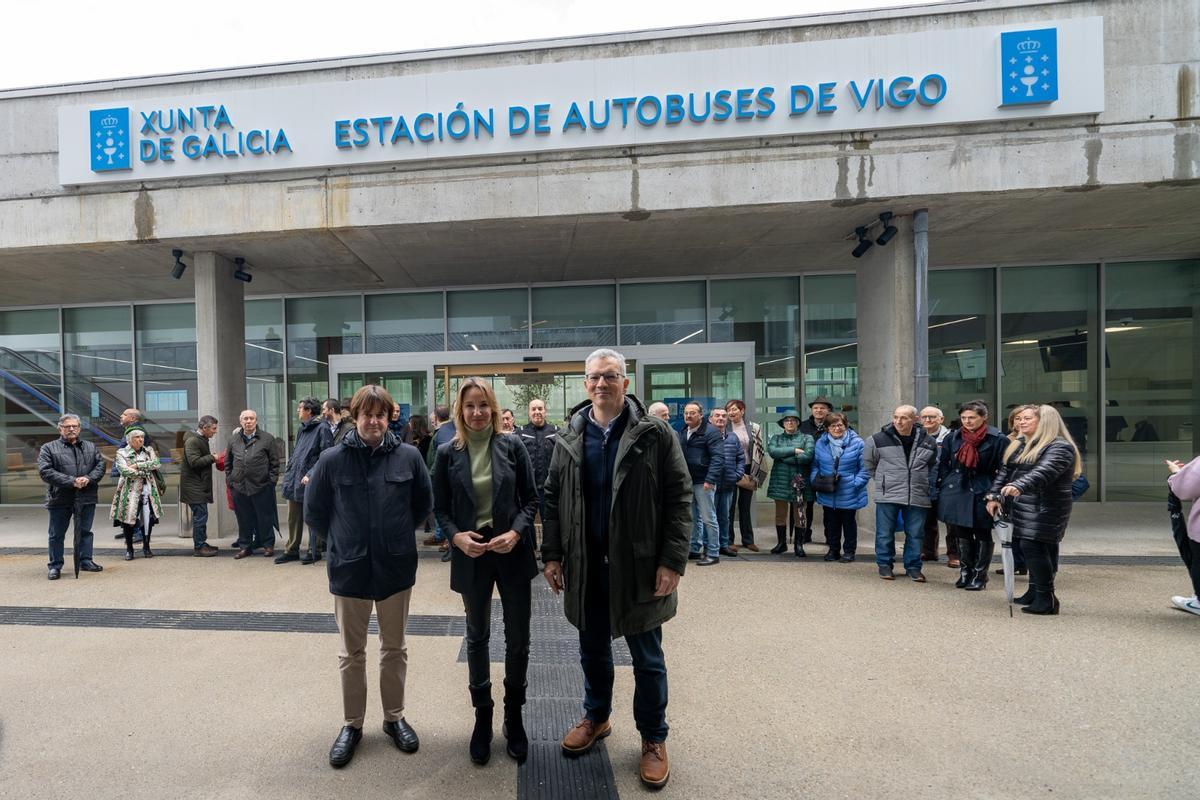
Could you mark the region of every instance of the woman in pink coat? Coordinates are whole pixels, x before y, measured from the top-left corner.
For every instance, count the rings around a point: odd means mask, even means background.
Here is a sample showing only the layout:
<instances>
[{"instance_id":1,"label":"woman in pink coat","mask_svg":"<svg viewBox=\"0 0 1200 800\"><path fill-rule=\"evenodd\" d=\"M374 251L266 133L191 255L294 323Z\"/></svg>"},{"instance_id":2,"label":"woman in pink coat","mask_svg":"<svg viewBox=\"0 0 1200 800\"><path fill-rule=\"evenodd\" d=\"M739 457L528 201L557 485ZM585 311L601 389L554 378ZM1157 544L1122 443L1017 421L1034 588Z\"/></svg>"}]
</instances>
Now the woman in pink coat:
<instances>
[{"instance_id":1,"label":"woman in pink coat","mask_svg":"<svg viewBox=\"0 0 1200 800\"><path fill-rule=\"evenodd\" d=\"M1188 566L1194 593L1192 597L1176 596L1172 598L1173 604L1182 610L1195 614L1200 615L1200 534L1200 502L1195 502L1200 500L1200 456L1185 465L1177 461L1166 461L1171 474L1167 480L1171 491L1183 502L1194 501L1187 522L1187 544L1190 548L1191 557Z\"/></svg>"}]
</instances>

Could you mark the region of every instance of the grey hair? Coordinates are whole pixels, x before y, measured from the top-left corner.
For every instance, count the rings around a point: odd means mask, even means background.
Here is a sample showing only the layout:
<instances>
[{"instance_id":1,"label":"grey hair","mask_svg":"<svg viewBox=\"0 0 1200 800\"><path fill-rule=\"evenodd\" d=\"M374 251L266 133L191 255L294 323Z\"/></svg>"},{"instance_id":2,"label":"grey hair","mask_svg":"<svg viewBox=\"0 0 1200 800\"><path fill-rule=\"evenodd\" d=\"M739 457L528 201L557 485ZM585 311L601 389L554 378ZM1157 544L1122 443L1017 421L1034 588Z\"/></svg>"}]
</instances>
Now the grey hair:
<instances>
[{"instance_id":1,"label":"grey hair","mask_svg":"<svg viewBox=\"0 0 1200 800\"><path fill-rule=\"evenodd\" d=\"M669 412L669 408L665 403L658 401L650 404L647 410L647 414L655 415L660 410L664 410Z\"/></svg>"},{"instance_id":2,"label":"grey hair","mask_svg":"<svg viewBox=\"0 0 1200 800\"><path fill-rule=\"evenodd\" d=\"M906 412L915 419L919 417L919 411L915 406L908 404L903 404L895 408L895 412L899 412L903 411Z\"/></svg>"},{"instance_id":3,"label":"grey hair","mask_svg":"<svg viewBox=\"0 0 1200 800\"><path fill-rule=\"evenodd\" d=\"M78 422L82 422L79 416L75 414L71 413L66 413L61 415L58 421L58 425L60 426L71 420Z\"/></svg>"},{"instance_id":4,"label":"grey hair","mask_svg":"<svg viewBox=\"0 0 1200 800\"><path fill-rule=\"evenodd\" d=\"M198 419L198 429L212 425L217 425L218 421L213 415L204 415Z\"/></svg>"},{"instance_id":5,"label":"grey hair","mask_svg":"<svg viewBox=\"0 0 1200 800\"><path fill-rule=\"evenodd\" d=\"M589 364L598 359L606 359L615 360L620 363L621 373L624 376L628 374L626 358L621 353L609 348L599 348L588 355L585 361L585 371Z\"/></svg>"}]
</instances>

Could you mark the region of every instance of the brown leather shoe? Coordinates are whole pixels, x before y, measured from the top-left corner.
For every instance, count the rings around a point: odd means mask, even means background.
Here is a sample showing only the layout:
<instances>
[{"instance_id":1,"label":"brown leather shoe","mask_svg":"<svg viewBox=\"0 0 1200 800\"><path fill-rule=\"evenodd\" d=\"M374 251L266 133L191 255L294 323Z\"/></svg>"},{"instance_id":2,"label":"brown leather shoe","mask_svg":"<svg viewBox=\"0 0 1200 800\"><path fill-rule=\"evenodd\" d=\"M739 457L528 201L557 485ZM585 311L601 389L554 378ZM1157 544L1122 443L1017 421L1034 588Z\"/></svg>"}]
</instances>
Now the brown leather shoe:
<instances>
[{"instance_id":1,"label":"brown leather shoe","mask_svg":"<svg viewBox=\"0 0 1200 800\"><path fill-rule=\"evenodd\" d=\"M669 778L670 770L665 744L661 742L651 742L643 740L639 772L639 776L644 785L652 789L660 789L665 786Z\"/></svg>"},{"instance_id":2,"label":"brown leather shoe","mask_svg":"<svg viewBox=\"0 0 1200 800\"><path fill-rule=\"evenodd\" d=\"M596 741L607 736L611 733L611 725L609 721L597 724L586 718L582 718L564 737L561 744L564 754L574 756L581 755L589 751L594 745Z\"/></svg>"},{"instance_id":3,"label":"brown leather shoe","mask_svg":"<svg viewBox=\"0 0 1200 800\"><path fill-rule=\"evenodd\" d=\"M218 553L218 549L206 543L199 548L194 549L193 555L197 557L215 557Z\"/></svg>"},{"instance_id":4,"label":"brown leather shoe","mask_svg":"<svg viewBox=\"0 0 1200 800\"><path fill-rule=\"evenodd\" d=\"M735 555L737 554L739 547L737 544L731 543L728 549Z\"/></svg>"},{"instance_id":5,"label":"brown leather shoe","mask_svg":"<svg viewBox=\"0 0 1200 800\"><path fill-rule=\"evenodd\" d=\"M271 557L274 555L274 551L272 547L264 548L263 557Z\"/></svg>"},{"instance_id":6,"label":"brown leather shoe","mask_svg":"<svg viewBox=\"0 0 1200 800\"><path fill-rule=\"evenodd\" d=\"M236 553L234 557L236 559L242 559L249 556L253 555L253 551L247 548L243 548Z\"/></svg>"},{"instance_id":7,"label":"brown leather shoe","mask_svg":"<svg viewBox=\"0 0 1200 800\"><path fill-rule=\"evenodd\" d=\"M752 543L744 546L745 548L753 552L760 552L760 548L756 544Z\"/></svg>"},{"instance_id":8,"label":"brown leather shoe","mask_svg":"<svg viewBox=\"0 0 1200 800\"><path fill-rule=\"evenodd\" d=\"M436 536L430 536L425 538L422 542L423 546L438 546L439 542Z\"/></svg>"},{"instance_id":9,"label":"brown leather shoe","mask_svg":"<svg viewBox=\"0 0 1200 800\"><path fill-rule=\"evenodd\" d=\"M450 546L448 540L444 540L439 543L439 548L438 546L439 551L444 553L449 551Z\"/></svg>"},{"instance_id":10,"label":"brown leather shoe","mask_svg":"<svg viewBox=\"0 0 1200 800\"><path fill-rule=\"evenodd\" d=\"M957 557L949 557L948 559L947 566L951 568L958 568L961 566L960 561Z\"/></svg>"}]
</instances>

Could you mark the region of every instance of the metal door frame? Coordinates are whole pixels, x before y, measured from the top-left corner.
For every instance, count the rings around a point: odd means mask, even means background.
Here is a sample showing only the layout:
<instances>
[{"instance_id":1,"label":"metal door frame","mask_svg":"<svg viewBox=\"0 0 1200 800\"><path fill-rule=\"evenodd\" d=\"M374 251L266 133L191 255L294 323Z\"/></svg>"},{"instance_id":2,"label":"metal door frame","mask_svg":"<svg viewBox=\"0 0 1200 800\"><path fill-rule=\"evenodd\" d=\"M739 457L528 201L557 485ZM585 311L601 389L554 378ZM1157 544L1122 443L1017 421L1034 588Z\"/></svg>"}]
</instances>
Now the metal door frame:
<instances>
[{"instance_id":1,"label":"metal door frame","mask_svg":"<svg viewBox=\"0 0 1200 800\"><path fill-rule=\"evenodd\" d=\"M425 372L427 405L431 410L435 406L436 367L440 365L460 366L474 364L510 363L514 364L569 361L583 362L596 348L531 348L519 349L450 351L431 351L412 353L382 353L330 355L328 362L330 388L336 387L340 395L340 376L349 373L392 372ZM753 342L731 342L669 345L639 345L615 348L634 364L635 388L640 389L645 385L644 365L705 364L740 362L743 366L743 398L750 418L755 418L754 371L755 346Z\"/></svg>"}]
</instances>

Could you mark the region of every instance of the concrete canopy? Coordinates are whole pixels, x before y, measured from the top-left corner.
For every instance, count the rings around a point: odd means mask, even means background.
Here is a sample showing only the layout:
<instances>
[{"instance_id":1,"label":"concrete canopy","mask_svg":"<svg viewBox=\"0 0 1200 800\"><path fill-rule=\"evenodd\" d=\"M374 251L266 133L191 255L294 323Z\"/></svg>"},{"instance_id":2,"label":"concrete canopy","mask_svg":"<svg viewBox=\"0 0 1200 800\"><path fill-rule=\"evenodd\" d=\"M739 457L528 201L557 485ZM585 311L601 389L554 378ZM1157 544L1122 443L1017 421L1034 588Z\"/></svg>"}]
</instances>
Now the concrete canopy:
<instances>
[{"instance_id":1,"label":"concrete canopy","mask_svg":"<svg viewBox=\"0 0 1200 800\"><path fill-rule=\"evenodd\" d=\"M247 294L399 289L617 279L787 273L854 269L847 235L886 209L905 215L917 208L930 208L930 259L933 267L988 264L1075 262L1106 259L1195 257L1200 251L1200 232L1191 224L1200 205L1200 183L1153 187L1108 187L1090 191L1053 190L979 195L877 199L851 204L818 203L650 212L644 219L626 219L633 214L583 215L366 226L151 241L0 250L0 270L5 276L5 306L193 297L192 269L179 282L170 278L173 247L190 252L209 250L246 259L255 278Z\"/></svg>"}]
</instances>

